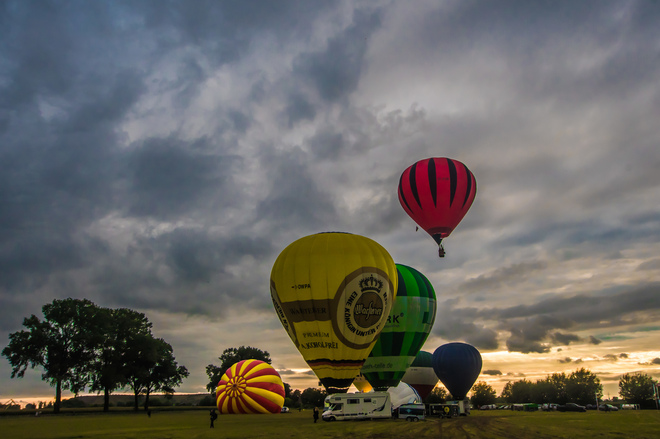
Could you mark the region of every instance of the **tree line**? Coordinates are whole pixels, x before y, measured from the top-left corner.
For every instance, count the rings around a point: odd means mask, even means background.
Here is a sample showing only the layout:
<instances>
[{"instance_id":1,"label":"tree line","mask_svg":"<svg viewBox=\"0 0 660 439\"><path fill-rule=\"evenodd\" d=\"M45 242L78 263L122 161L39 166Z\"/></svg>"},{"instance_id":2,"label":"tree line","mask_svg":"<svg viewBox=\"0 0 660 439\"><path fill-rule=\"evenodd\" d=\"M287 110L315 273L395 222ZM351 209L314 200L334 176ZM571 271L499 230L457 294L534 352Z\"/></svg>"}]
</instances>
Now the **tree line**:
<instances>
[{"instance_id":1,"label":"tree line","mask_svg":"<svg viewBox=\"0 0 660 439\"><path fill-rule=\"evenodd\" d=\"M189 374L186 368L177 364L171 346L161 338L156 338L151 331L152 325L144 314L127 308L112 309L98 306L86 299L61 299L42 306L43 320L34 315L24 319L23 325L26 329L9 334L9 343L2 352L12 366L11 378L23 377L28 367L43 369L42 378L55 388L54 413L60 413L62 390L68 390L77 395L87 388L90 392L104 393L104 411L109 411L109 395L118 389L127 388L132 390L135 396L133 409L138 410L138 398L141 393L145 395L145 410L149 409L149 395L154 392L172 393Z\"/></svg>"},{"instance_id":2,"label":"tree line","mask_svg":"<svg viewBox=\"0 0 660 439\"><path fill-rule=\"evenodd\" d=\"M498 399L494 389L485 382L478 382L472 388L471 401L475 407L492 404L498 401L510 403L551 403L564 404L571 402L582 405L593 404L598 400L602 400L603 394L603 387L598 377L594 373L582 367L568 375L564 373L555 373L534 382L525 379L506 383ZM643 407L651 407L653 403L655 382L651 377L643 373L638 372L623 374L619 381L619 396L628 403L637 404Z\"/></svg>"}]
</instances>

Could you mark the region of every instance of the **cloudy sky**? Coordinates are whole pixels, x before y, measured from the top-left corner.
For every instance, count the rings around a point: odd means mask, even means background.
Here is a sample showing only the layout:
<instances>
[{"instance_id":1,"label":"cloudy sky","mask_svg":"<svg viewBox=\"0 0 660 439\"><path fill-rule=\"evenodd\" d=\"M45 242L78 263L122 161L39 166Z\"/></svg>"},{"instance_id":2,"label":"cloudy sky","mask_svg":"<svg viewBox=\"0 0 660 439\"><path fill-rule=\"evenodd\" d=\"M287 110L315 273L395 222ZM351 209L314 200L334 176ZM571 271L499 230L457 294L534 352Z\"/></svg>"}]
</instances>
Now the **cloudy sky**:
<instances>
[{"instance_id":1,"label":"cloudy sky","mask_svg":"<svg viewBox=\"0 0 660 439\"><path fill-rule=\"evenodd\" d=\"M383 245L397 262L415 267L430 279L438 297L438 317L424 349L430 352L447 341L472 342L485 359L482 377L500 391L505 382L587 367L605 382L605 395L616 396L621 373L642 371L660 379L660 90L660 4L652 1L233 1L3 1L0 7L0 342L22 327L22 320L56 298L87 298L104 307L128 307L145 313L154 324L154 334L172 344L177 361L191 371L178 392L202 392L208 380L203 369L227 348L248 345L269 351L285 382L302 389L317 384L274 313L269 292L269 273L280 250L299 237L323 231L343 231L368 236ZM447 257L439 260L435 243L404 213L395 194L400 174L410 164L427 157L450 157L466 163L478 181L478 193L470 211L445 244ZM11 367L4 357L0 359L0 400L54 394L35 369L23 379L10 379Z\"/></svg>"}]
</instances>

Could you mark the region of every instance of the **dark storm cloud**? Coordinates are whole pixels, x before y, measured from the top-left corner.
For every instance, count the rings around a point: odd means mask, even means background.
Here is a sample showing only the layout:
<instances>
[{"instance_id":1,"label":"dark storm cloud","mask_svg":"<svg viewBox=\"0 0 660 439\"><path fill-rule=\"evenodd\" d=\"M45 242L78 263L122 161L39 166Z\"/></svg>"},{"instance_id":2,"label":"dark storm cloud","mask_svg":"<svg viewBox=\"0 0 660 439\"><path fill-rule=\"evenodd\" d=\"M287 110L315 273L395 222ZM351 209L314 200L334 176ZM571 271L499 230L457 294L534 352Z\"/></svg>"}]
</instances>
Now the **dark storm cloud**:
<instances>
[{"instance_id":1,"label":"dark storm cloud","mask_svg":"<svg viewBox=\"0 0 660 439\"><path fill-rule=\"evenodd\" d=\"M172 268L182 281L189 282L209 282L213 276L221 273L226 274L225 267L231 263L235 263L242 258L248 256L255 257L263 253L267 253L272 249L268 248L268 243L244 236L235 236L222 239L214 238L204 231L184 229L178 229L170 233L159 237L159 244L165 247L167 265Z\"/></svg>"},{"instance_id":2,"label":"dark storm cloud","mask_svg":"<svg viewBox=\"0 0 660 439\"><path fill-rule=\"evenodd\" d=\"M288 238L326 230L341 230L383 237L395 257L404 241L413 266L419 265L452 293L453 300L440 299L433 335L491 351L504 343L510 351L534 353L587 342L604 361L602 346L658 330L660 283L648 283L660 265L653 257L660 235L657 115L660 111L658 9L651 1L461 2L407 6L394 3L279 1L20 1L0 2L0 331L17 330L22 319L58 297L87 297L101 305L188 314L179 334L204 319L223 322L239 310L266 325L277 324L267 291L268 267ZM462 158L478 178L480 196L448 245L465 251L438 264L411 242L415 225L402 212L394 190L403 165L430 155ZM595 263L593 279L569 271L560 274L555 263L588 257ZM612 279L598 261L620 259L621 278ZM196 358L181 360L197 375ZM616 325L626 325L628 333L621 336Z\"/></svg>"},{"instance_id":3,"label":"dark storm cloud","mask_svg":"<svg viewBox=\"0 0 660 439\"><path fill-rule=\"evenodd\" d=\"M309 155L297 147L290 151L280 154L273 155L269 154L262 156L262 167L270 183L269 187L260 188L264 191L259 195L261 199L256 206L256 216L259 221L268 222L272 230L289 229L293 227L320 232L339 223L335 207L329 192L324 188L318 186L310 168Z\"/></svg>"},{"instance_id":4,"label":"dark storm cloud","mask_svg":"<svg viewBox=\"0 0 660 439\"><path fill-rule=\"evenodd\" d=\"M150 138L144 141L142 145L136 147L129 159L128 168L132 173L131 180L131 190L132 200L130 211L134 216L148 216L163 219L188 213L224 198L227 202L232 197L222 197L223 193L229 194L233 192L229 179L232 172L239 172L235 168L238 162L236 157L218 155L210 144L209 139L205 138L192 142L170 137L163 139Z\"/></svg>"},{"instance_id":5,"label":"dark storm cloud","mask_svg":"<svg viewBox=\"0 0 660 439\"><path fill-rule=\"evenodd\" d=\"M483 370L481 373L485 375L497 376L502 375L502 372L499 370L494 369L490 369L488 370Z\"/></svg>"},{"instance_id":6,"label":"dark storm cloud","mask_svg":"<svg viewBox=\"0 0 660 439\"><path fill-rule=\"evenodd\" d=\"M521 305L501 310L499 314L500 318L520 318L541 314L554 315L561 315L563 320L583 324L594 324L602 321L615 322L627 322L631 314L640 311L656 312L660 311L660 283L650 283L639 287L631 287L627 290L609 295L587 294L568 297L552 298L544 300L532 305ZM644 320L637 320L641 324Z\"/></svg>"},{"instance_id":7,"label":"dark storm cloud","mask_svg":"<svg viewBox=\"0 0 660 439\"><path fill-rule=\"evenodd\" d=\"M562 345L568 345L572 342L581 341L580 337L574 334L569 334L556 332L551 334L550 333L550 338L555 344Z\"/></svg>"},{"instance_id":8,"label":"dark storm cloud","mask_svg":"<svg viewBox=\"0 0 660 439\"><path fill-rule=\"evenodd\" d=\"M313 103L302 94L298 92L293 92L288 98L288 102L284 111L287 127L292 128L297 123L304 120L313 121L316 116L316 109Z\"/></svg>"},{"instance_id":9,"label":"dark storm cloud","mask_svg":"<svg viewBox=\"0 0 660 439\"><path fill-rule=\"evenodd\" d=\"M581 106L590 101L622 96L642 81L651 83L659 68L653 57L647 57L649 51L657 55L656 30L652 20L660 18L660 13L653 3L641 1L623 3L614 1L571 2L567 1L554 2L550 1L524 3L514 0L484 4L478 1L462 2L452 9L440 8L425 15L423 24L417 30L428 46L451 59L467 56L483 46L505 51L516 80L516 88L530 99L554 96L553 102L575 103ZM594 47L611 47L607 57L588 65L583 64L565 65L566 54L587 55Z\"/></svg>"},{"instance_id":10,"label":"dark storm cloud","mask_svg":"<svg viewBox=\"0 0 660 439\"><path fill-rule=\"evenodd\" d=\"M515 351L525 353L542 353L549 352L551 346L547 341L550 330L558 328L565 329L571 326L571 322L563 317L557 317L546 315L541 315L519 320L510 320L502 326L511 333L506 342L507 347L509 351Z\"/></svg>"},{"instance_id":11,"label":"dark storm cloud","mask_svg":"<svg viewBox=\"0 0 660 439\"><path fill-rule=\"evenodd\" d=\"M660 310L660 300L657 293L660 285L650 284L612 295L580 295L569 298L548 299L531 306L518 306L500 310L490 310L489 316L497 315L508 322L501 327L510 331L512 336L507 340L508 350L524 352L548 352L550 346L578 340L577 336L570 334L557 335L551 332L555 329L565 329L581 327L594 328L600 327L604 321L608 324L641 323L645 321L644 314L654 320ZM593 344L597 339L590 337L589 342Z\"/></svg>"},{"instance_id":12,"label":"dark storm cloud","mask_svg":"<svg viewBox=\"0 0 660 439\"><path fill-rule=\"evenodd\" d=\"M460 288L461 290L479 292L500 288L512 281L518 282L532 275L537 271L541 271L547 267L546 262L522 262L522 263L500 268L490 273L478 276L463 283Z\"/></svg>"},{"instance_id":13,"label":"dark storm cloud","mask_svg":"<svg viewBox=\"0 0 660 439\"><path fill-rule=\"evenodd\" d=\"M498 345L494 328L510 333L506 341L507 349L512 352L533 353L548 353L553 346L561 346L579 342L584 342L596 345L603 342L592 335L585 339L566 331L588 328L598 328L604 325L641 323L647 320L655 321L660 310L660 300L657 293L660 284L649 284L641 287L626 289L622 292L578 295L566 298L550 298L531 305L519 305L507 308L491 308L481 309L459 306L459 299L453 299L438 303L438 315L432 333L448 340L463 340L469 342L482 349L495 349ZM492 321L498 322L493 326Z\"/></svg>"},{"instance_id":14,"label":"dark storm cloud","mask_svg":"<svg viewBox=\"0 0 660 439\"><path fill-rule=\"evenodd\" d=\"M354 14L352 24L341 33L329 39L325 49L318 52L302 54L294 63L294 72L299 79L312 86L318 96L326 103L339 101L347 96L357 88L361 74L368 42L371 35L381 24L380 11L358 10Z\"/></svg>"},{"instance_id":15,"label":"dark storm cloud","mask_svg":"<svg viewBox=\"0 0 660 439\"><path fill-rule=\"evenodd\" d=\"M656 258L647 261L641 264L637 267L637 270L643 271L648 270L660 270L660 258Z\"/></svg>"},{"instance_id":16,"label":"dark storm cloud","mask_svg":"<svg viewBox=\"0 0 660 439\"><path fill-rule=\"evenodd\" d=\"M476 309L470 308L456 308L457 299L450 299L443 302L438 302L436 319L432 330L432 334L439 336L448 341L463 341L473 345L479 349L496 349L498 346L497 337L497 333L483 324L475 323L475 318L477 314Z\"/></svg>"},{"instance_id":17,"label":"dark storm cloud","mask_svg":"<svg viewBox=\"0 0 660 439\"><path fill-rule=\"evenodd\" d=\"M235 61L247 52L253 36L259 32L263 32L272 38L301 35L307 33L314 21L314 17L326 10L333 2L321 1L313 3L298 0L284 1L218 2L210 0L202 0L191 3L172 1L164 2L156 0L144 2L128 2L122 5L130 12L140 14L148 30L162 35L158 42L161 50L170 50L177 45L193 45L199 48L215 66Z\"/></svg>"},{"instance_id":18,"label":"dark storm cloud","mask_svg":"<svg viewBox=\"0 0 660 439\"><path fill-rule=\"evenodd\" d=\"M591 335L590 335L588 339L588 342L591 344L597 345L603 342L599 339Z\"/></svg>"}]
</instances>

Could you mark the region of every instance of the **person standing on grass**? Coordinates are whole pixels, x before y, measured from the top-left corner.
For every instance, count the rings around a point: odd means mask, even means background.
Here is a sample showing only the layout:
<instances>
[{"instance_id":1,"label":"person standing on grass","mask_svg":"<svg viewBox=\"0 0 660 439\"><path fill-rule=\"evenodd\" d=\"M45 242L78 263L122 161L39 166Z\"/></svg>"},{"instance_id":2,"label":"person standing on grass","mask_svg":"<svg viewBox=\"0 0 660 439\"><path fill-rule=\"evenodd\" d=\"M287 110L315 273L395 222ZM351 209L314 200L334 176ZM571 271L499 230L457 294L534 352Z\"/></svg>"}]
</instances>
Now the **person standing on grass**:
<instances>
[{"instance_id":1,"label":"person standing on grass","mask_svg":"<svg viewBox=\"0 0 660 439\"><path fill-rule=\"evenodd\" d=\"M218 416L214 408L210 412L210 428L214 428L214 422L217 418Z\"/></svg>"},{"instance_id":2,"label":"person standing on grass","mask_svg":"<svg viewBox=\"0 0 660 439\"><path fill-rule=\"evenodd\" d=\"M316 423L319 417L319 411L318 407L314 407L313 413L314 423Z\"/></svg>"}]
</instances>

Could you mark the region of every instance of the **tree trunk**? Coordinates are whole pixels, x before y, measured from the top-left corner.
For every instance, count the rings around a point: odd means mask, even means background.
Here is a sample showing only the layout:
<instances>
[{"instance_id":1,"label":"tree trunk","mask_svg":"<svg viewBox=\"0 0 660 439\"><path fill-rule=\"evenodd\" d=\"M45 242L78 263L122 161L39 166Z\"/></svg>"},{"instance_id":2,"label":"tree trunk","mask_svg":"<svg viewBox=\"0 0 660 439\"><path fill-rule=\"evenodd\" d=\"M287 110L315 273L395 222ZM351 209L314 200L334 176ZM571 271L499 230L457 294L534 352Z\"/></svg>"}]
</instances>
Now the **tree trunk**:
<instances>
[{"instance_id":1,"label":"tree trunk","mask_svg":"<svg viewBox=\"0 0 660 439\"><path fill-rule=\"evenodd\" d=\"M145 401L144 410L147 411L148 411L149 401L150 390L149 392L148 388L145 395Z\"/></svg>"},{"instance_id":2,"label":"tree trunk","mask_svg":"<svg viewBox=\"0 0 660 439\"><path fill-rule=\"evenodd\" d=\"M61 399L62 387L61 389L62 380L58 378L56 381L56 391L55 402L53 408L53 413L58 414L60 411L61 403Z\"/></svg>"},{"instance_id":3,"label":"tree trunk","mask_svg":"<svg viewBox=\"0 0 660 439\"><path fill-rule=\"evenodd\" d=\"M138 411L139 402L138 404L139 396L139 391L135 390L137 391L134 391L134 411L138 412L136 411Z\"/></svg>"},{"instance_id":4,"label":"tree trunk","mask_svg":"<svg viewBox=\"0 0 660 439\"><path fill-rule=\"evenodd\" d=\"M104 403L103 410L104 412L108 412L109 410L109 403L110 393L107 387L104 390Z\"/></svg>"}]
</instances>

